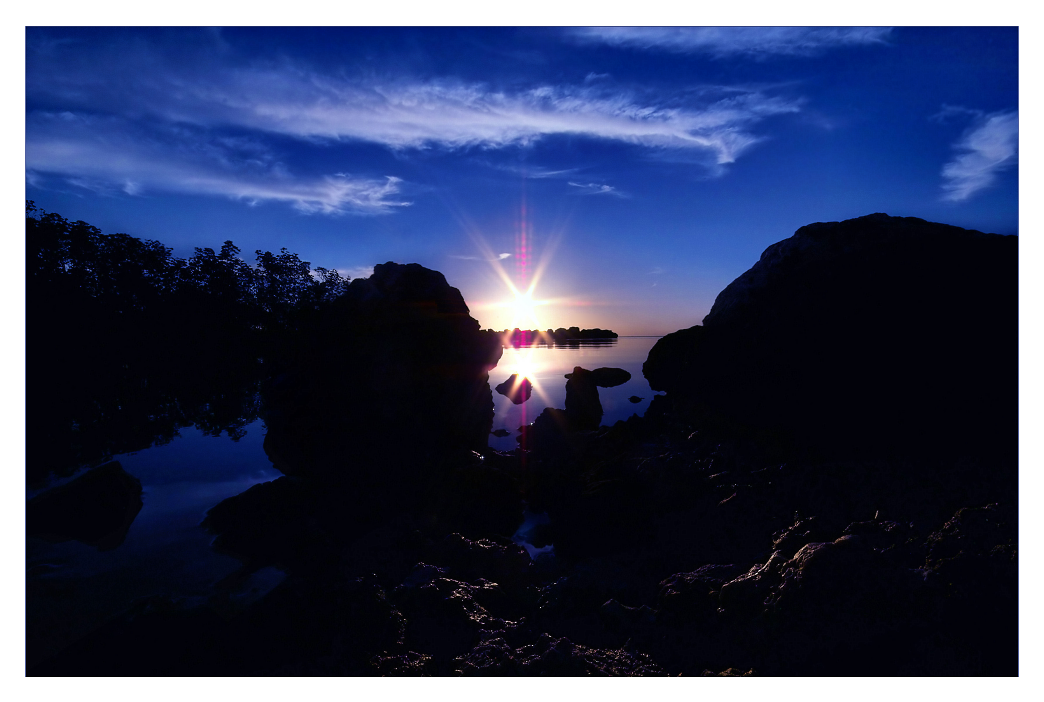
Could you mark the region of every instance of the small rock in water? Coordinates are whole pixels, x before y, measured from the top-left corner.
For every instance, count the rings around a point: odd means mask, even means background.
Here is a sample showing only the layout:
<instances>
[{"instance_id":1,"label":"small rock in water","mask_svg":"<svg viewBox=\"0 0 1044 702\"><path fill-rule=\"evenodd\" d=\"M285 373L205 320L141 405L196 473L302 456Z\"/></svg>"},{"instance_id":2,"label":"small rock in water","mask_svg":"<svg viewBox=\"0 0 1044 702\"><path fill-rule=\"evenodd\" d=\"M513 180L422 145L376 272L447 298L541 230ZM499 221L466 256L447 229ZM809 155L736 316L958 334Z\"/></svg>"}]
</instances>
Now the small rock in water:
<instances>
[{"instance_id":1,"label":"small rock in water","mask_svg":"<svg viewBox=\"0 0 1044 702\"><path fill-rule=\"evenodd\" d=\"M628 398L631 403L637 403L641 402L644 398L633 395Z\"/></svg>"},{"instance_id":2,"label":"small rock in water","mask_svg":"<svg viewBox=\"0 0 1044 702\"><path fill-rule=\"evenodd\" d=\"M520 379L518 374L512 374L502 383L495 388L497 392L507 397L515 404L522 404L531 397L533 384L527 378L523 377Z\"/></svg>"},{"instance_id":3,"label":"small rock in water","mask_svg":"<svg viewBox=\"0 0 1044 702\"><path fill-rule=\"evenodd\" d=\"M490 432L495 436L500 437L504 437L509 436L511 432L509 430L501 428L502 429L497 429Z\"/></svg>"}]
</instances>

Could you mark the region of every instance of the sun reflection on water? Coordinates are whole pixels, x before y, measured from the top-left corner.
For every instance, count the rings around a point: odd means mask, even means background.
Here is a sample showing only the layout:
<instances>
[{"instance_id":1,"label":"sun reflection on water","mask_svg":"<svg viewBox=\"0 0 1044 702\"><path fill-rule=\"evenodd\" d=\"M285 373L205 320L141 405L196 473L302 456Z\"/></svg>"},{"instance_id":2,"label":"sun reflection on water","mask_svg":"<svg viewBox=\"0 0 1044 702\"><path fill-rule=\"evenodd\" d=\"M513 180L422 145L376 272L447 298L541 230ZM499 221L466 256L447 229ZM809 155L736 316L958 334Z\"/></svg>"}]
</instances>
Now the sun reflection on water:
<instances>
[{"instance_id":1,"label":"sun reflection on water","mask_svg":"<svg viewBox=\"0 0 1044 702\"><path fill-rule=\"evenodd\" d=\"M517 374L517 382L521 382L523 378L528 379L533 387L533 392L540 396L547 404L551 402L541 385L539 377L542 368L541 355L536 347L517 347L507 346L498 366L512 374Z\"/></svg>"}]
</instances>

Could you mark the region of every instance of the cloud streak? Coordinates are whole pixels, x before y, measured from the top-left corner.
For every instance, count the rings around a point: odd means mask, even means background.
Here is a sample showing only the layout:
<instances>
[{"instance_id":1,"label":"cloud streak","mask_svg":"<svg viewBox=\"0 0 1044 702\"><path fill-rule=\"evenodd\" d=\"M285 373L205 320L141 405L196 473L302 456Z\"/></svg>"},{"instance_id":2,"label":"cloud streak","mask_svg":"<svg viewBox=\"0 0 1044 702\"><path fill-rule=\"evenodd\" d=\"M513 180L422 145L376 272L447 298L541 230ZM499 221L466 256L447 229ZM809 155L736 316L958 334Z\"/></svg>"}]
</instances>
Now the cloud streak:
<instances>
[{"instance_id":1,"label":"cloud streak","mask_svg":"<svg viewBox=\"0 0 1044 702\"><path fill-rule=\"evenodd\" d=\"M71 57L59 50L32 57L27 75L27 94L34 99L76 106L81 111L104 110L208 128L236 127L309 140L355 140L379 144L397 150L434 148L495 148L527 144L551 135L576 135L649 147L700 151L709 154L717 164L729 163L759 139L751 129L769 116L798 112L801 103L751 90L722 90L716 95L691 96L638 94L613 88L604 81L576 86L538 85L512 91L448 79L426 80L355 78L312 70L286 62L275 65L233 65L227 57L221 61L169 56L141 44L98 48L99 55Z\"/></svg>"},{"instance_id":2,"label":"cloud streak","mask_svg":"<svg viewBox=\"0 0 1044 702\"><path fill-rule=\"evenodd\" d=\"M590 183L580 183L569 181L568 185L579 189L579 194L590 195L609 195L626 199L629 195L620 191L614 187L606 184Z\"/></svg>"},{"instance_id":3,"label":"cloud streak","mask_svg":"<svg viewBox=\"0 0 1044 702\"><path fill-rule=\"evenodd\" d=\"M492 262L501 261L511 257L511 253L501 253L494 257L488 258L479 256L465 255L448 255L449 258L461 260L468 260Z\"/></svg>"},{"instance_id":4,"label":"cloud streak","mask_svg":"<svg viewBox=\"0 0 1044 702\"><path fill-rule=\"evenodd\" d=\"M605 44L617 47L645 50L656 50L680 53L701 53L717 58L741 56L752 57L787 56L816 56L828 50L842 47L885 44L892 28L880 27L589 27L570 30L570 36L582 43Z\"/></svg>"},{"instance_id":5,"label":"cloud streak","mask_svg":"<svg viewBox=\"0 0 1044 702\"><path fill-rule=\"evenodd\" d=\"M27 48L26 99L32 107L26 118L26 177L39 183L48 176L100 192L140 195L158 191L228 196L251 203L273 201L288 203L302 212L380 214L411 204L398 198L404 184L398 176L293 172L266 146L280 138L315 147L355 143L377 144L405 157L419 150L503 149L557 136L575 136L635 146L654 157L678 157L704 166L715 176L761 140L759 125L771 117L800 112L802 101L771 95L763 89L738 87L664 92L622 90L601 74L579 85L536 84L511 90L445 78L425 81L356 76L307 68L290 61L243 63L203 34L182 44L155 45L143 37L96 44L46 42ZM533 168L524 173L529 178L567 178L576 169L552 170ZM577 185L591 193L625 196L609 186Z\"/></svg>"},{"instance_id":6,"label":"cloud streak","mask_svg":"<svg viewBox=\"0 0 1044 702\"><path fill-rule=\"evenodd\" d=\"M953 146L956 156L942 168L944 200L959 202L966 200L974 194L994 183L998 173L1016 164L1018 151L1018 110L983 115L962 136Z\"/></svg>"},{"instance_id":7,"label":"cloud streak","mask_svg":"<svg viewBox=\"0 0 1044 702\"><path fill-rule=\"evenodd\" d=\"M43 174L60 178L69 184L103 194L140 195L153 192L219 195L255 204L265 201L285 202L306 213L342 214L382 214L410 204L396 199L402 180L390 176L380 179L351 176L343 173L313 177L295 177L262 146L247 140L219 139L195 130L166 126L147 128L116 118L102 118L66 113L36 113L27 118L26 167L29 181L42 182Z\"/></svg>"}]
</instances>

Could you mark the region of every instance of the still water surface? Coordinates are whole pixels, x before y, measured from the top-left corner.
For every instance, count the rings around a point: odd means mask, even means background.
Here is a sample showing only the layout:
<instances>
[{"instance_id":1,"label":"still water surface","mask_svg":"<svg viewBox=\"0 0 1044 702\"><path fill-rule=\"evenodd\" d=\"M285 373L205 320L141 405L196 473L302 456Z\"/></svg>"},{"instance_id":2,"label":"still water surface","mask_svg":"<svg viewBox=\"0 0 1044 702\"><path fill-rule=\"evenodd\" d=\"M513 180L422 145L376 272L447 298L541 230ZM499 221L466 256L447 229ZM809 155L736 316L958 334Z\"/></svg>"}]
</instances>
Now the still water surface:
<instances>
[{"instance_id":1,"label":"still water surface","mask_svg":"<svg viewBox=\"0 0 1044 702\"><path fill-rule=\"evenodd\" d=\"M530 379L534 386L531 398L521 405L515 405L506 397L494 391L495 415L493 429L507 429L511 434L505 438L490 436L490 446L498 450L509 450L517 448L517 427L533 422L545 407L565 408L565 375L578 366L591 370L601 367L621 368L631 373L631 379L625 384L612 388L599 388L599 398L604 411L602 425L610 426L620 420L625 420L633 414L644 415L654 393L640 370L650 349L660 337L622 337L604 345L583 345L576 347L557 347L537 346L525 348L506 348L498 366L490 372L490 386L494 388L515 372ZM628 400L632 395L643 399L634 404Z\"/></svg>"},{"instance_id":2,"label":"still water surface","mask_svg":"<svg viewBox=\"0 0 1044 702\"><path fill-rule=\"evenodd\" d=\"M226 436L210 437L194 427L183 428L170 443L115 457L127 472L141 480L143 506L123 542L117 549L103 552L74 540L56 544L27 538L26 614L27 666L34 665L94 629L141 598L160 594L204 602L213 597L215 584L238 571L240 562L211 550L212 538L198 526L208 510L223 500L281 475L263 452L264 426L260 419L246 426L246 434L236 442ZM623 337L610 344L558 347L507 348L498 366L490 372L490 386L495 387L513 373L525 374L535 386L531 399L519 406L494 391L495 414L494 429L503 428L512 433L505 437L490 436L490 446L501 451L515 449L518 426L533 421L546 406L564 408L566 374L578 365L585 368L616 367L630 371L632 379L620 387L599 389L604 426L646 411L653 394L640 369L657 337ZM227 597L242 606L270 591L284 575L269 567L236 584ZM539 522L539 515L527 515L527 524ZM643 398L635 404L627 400L632 395ZM549 550L528 548L532 554Z\"/></svg>"}]
</instances>

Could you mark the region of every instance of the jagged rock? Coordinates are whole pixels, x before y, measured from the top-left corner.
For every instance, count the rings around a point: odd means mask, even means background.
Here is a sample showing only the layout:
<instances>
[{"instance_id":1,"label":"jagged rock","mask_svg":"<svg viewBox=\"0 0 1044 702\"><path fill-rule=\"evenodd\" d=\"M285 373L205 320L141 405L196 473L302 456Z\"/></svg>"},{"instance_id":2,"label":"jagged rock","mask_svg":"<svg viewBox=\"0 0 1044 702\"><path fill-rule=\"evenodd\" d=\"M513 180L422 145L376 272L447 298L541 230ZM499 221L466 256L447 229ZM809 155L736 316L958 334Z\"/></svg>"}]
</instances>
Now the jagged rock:
<instances>
[{"instance_id":1,"label":"jagged rock","mask_svg":"<svg viewBox=\"0 0 1044 702\"><path fill-rule=\"evenodd\" d=\"M778 428L825 451L882 455L909 451L983 454L1010 464L1015 460L1018 420L1018 237L987 234L915 219L877 214L841 222L811 224L766 250L758 262L721 292L702 325L667 335L655 344L642 370L653 389L699 402L729 418L757 427Z\"/></svg>"},{"instance_id":2,"label":"jagged rock","mask_svg":"<svg viewBox=\"0 0 1044 702\"><path fill-rule=\"evenodd\" d=\"M431 655L438 661L443 661L468 651L478 643L481 629L493 629L503 627L503 620L497 620L474 598L477 588L467 583L447 578L437 577L425 583L397 587L391 594L391 599L406 617L405 643L408 647Z\"/></svg>"},{"instance_id":3,"label":"jagged rock","mask_svg":"<svg viewBox=\"0 0 1044 702\"><path fill-rule=\"evenodd\" d=\"M131 525L142 507L142 487L139 480L125 472L119 462L113 461L95 468L66 484L47 491L28 501L26 505L26 536L55 541L77 540L102 550L111 550L122 544Z\"/></svg>"},{"instance_id":4,"label":"jagged rock","mask_svg":"<svg viewBox=\"0 0 1044 702\"><path fill-rule=\"evenodd\" d=\"M370 664L376 674L382 676L407 677L425 677L437 675L438 669L432 656L419 653L409 650L406 654L392 655L385 652L372 658Z\"/></svg>"},{"instance_id":5,"label":"jagged rock","mask_svg":"<svg viewBox=\"0 0 1044 702\"><path fill-rule=\"evenodd\" d=\"M511 400L512 403L517 405L526 402L531 396L533 387L531 381L526 377L519 378L518 374L513 374L495 388L497 392Z\"/></svg>"},{"instance_id":6,"label":"jagged rock","mask_svg":"<svg viewBox=\"0 0 1044 702\"><path fill-rule=\"evenodd\" d=\"M540 676L607 676L664 675L663 670L644 654L624 649L612 650L598 649L576 644L564 637L558 639L543 633L536 642L516 649L502 638L495 638L485 641L470 652L455 659L457 673L467 676L484 675Z\"/></svg>"},{"instance_id":7,"label":"jagged rock","mask_svg":"<svg viewBox=\"0 0 1044 702\"><path fill-rule=\"evenodd\" d=\"M657 601L666 621L682 623L709 619L715 616L719 605L719 591L724 584L739 575L741 570L738 566L730 565L705 565L690 573L678 573L661 582Z\"/></svg>"},{"instance_id":8,"label":"jagged rock","mask_svg":"<svg viewBox=\"0 0 1044 702\"><path fill-rule=\"evenodd\" d=\"M599 609L599 615L605 627L612 631L628 631L638 628L647 628L656 623L659 612L645 605L631 607L624 605L615 599L610 599Z\"/></svg>"},{"instance_id":9,"label":"jagged rock","mask_svg":"<svg viewBox=\"0 0 1044 702\"><path fill-rule=\"evenodd\" d=\"M524 548L508 540L496 541L489 539L470 540L457 533L447 535L435 552L439 563L448 567L452 576L459 579L472 580L479 578L487 578L506 587L516 588L526 585L532 570L532 562Z\"/></svg>"}]
</instances>

